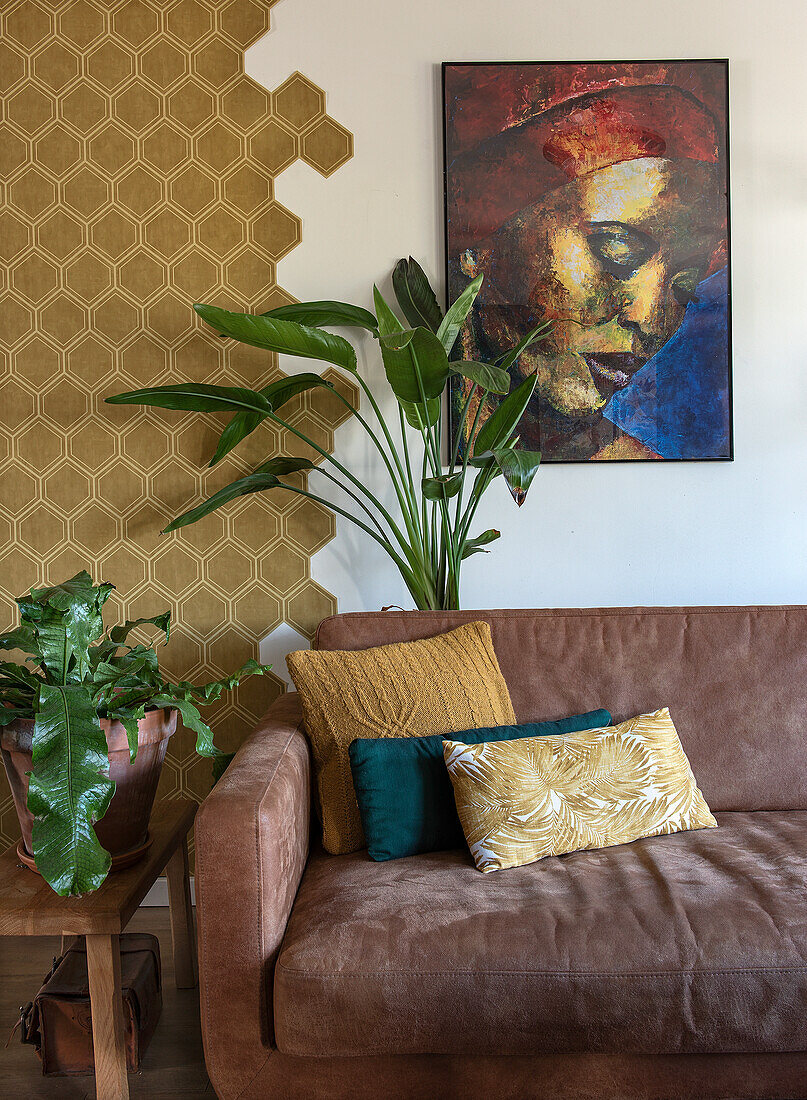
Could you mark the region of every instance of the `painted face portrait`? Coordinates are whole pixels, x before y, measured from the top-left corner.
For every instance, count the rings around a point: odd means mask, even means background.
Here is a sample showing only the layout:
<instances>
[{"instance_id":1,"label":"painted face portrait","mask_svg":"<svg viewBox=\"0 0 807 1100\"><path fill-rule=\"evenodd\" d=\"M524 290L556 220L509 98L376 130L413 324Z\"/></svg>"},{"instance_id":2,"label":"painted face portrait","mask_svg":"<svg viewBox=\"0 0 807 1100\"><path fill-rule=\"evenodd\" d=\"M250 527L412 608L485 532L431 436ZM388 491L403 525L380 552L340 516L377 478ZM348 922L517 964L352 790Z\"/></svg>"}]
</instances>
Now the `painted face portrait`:
<instances>
[{"instance_id":1,"label":"painted face portrait","mask_svg":"<svg viewBox=\"0 0 807 1100\"><path fill-rule=\"evenodd\" d=\"M629 459L715 456L664 454L663 434L679 439L689 417L678 408L694 390L684 375L698 370L693 349L678 349L686 362L675 400L662 407L658 394L671 383L653 372L688 317L703 338L704 319L696 320L705 284L726 265L726 197L719 128L711 113L695 96L676 87L645 85L611 88L567 99L510 127L447 164L450 293L480 273L486 277L460 348L463 357L493 360L504 354L543 319L553 321L549 337L523 352L513 369L514 382L535 372L537 386L520 434L523 446L542 451L545 460ZM655 384L640 386L638 397L649 402L643 416L664 425L664 432L635 430L618 408L618 395L629 395L637 376Z\"/></svg>"}]
</instances>

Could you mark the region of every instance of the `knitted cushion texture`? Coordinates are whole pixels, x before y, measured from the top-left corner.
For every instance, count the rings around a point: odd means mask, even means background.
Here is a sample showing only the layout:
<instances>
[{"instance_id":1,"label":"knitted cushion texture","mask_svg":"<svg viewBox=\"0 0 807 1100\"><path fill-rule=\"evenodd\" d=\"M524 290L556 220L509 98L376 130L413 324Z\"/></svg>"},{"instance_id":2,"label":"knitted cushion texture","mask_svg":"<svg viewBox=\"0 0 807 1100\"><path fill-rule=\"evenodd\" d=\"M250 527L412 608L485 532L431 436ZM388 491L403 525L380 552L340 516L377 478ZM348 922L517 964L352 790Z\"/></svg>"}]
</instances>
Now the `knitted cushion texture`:
<instances>
[{"instance_id":1,"label":"knitted cushion texture","mask_svg":"<svg viewBox=\"0 0 807 1100\"><path fill-rule=\"evenodd\" d=\"M299 650L286 658L290 674L300 696L305 729L312 751L318 808L323 828L323 847L331 854L344 854L366 847L353 785L348 750L354 738L411 737L453 733L471 728L513 724L516 720L508 690L494 652L489 624L473 621L437 637L355 651Z\"/></svg>"}]
</instances>

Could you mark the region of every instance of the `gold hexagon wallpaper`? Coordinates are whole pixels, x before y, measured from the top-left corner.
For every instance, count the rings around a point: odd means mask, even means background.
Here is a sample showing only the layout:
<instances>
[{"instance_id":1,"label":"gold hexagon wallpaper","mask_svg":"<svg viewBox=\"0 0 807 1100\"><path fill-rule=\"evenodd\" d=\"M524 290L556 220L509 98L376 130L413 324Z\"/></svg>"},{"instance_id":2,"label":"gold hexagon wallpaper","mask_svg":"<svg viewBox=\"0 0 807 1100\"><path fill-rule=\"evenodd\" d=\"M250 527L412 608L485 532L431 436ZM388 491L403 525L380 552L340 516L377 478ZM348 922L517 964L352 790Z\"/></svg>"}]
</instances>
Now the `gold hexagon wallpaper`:
<instances>
[{"instance_id":1,"label":"gold hexagon wallpaper","mask_svg":"<svg viewBox=\"0 0 807 1100\"><path fill-rule=\"evenodd\" d=\"M272 0L4 0L0 44L0 255L4 264L0 294L0 620L14 622L14 597L34 585L61 581L83 567L116 585L109 613L129 617L172 609L176 624L162 660L170 674L195 679L219 677L258 653L259 641L284 620L310 638L319 620L335 610L335 597L310 579L310 556L335 535L332 513L292 494L251 498L169 537L159 533L169 519L276 451L305 453L271 427L262 427L213 471L204 470L218 434L210 419L104 404L106 395L140 386L188 380L261 386L281 374L273 355L220 340L196 319L191 302L203 300L239 310L261 311L294 299L276 283L276 262L301 241L301 219L273 199L273 179L298 157L327 177L352 156L352 135L326 112L325 93L299 72L271 92L244 74L244 50L268 31ZM284 686L279 678L253 678L207 713L222 748L233 749ZM210 785L210 762L196 760L192 738L180 729L171 742L159 792L203 798ZM299 399L290 420L328 450L345 409L337 400L317 390ZM4 776L0 790L0 840L8 844L20 835Z\"/></svg>"}]
</instances>

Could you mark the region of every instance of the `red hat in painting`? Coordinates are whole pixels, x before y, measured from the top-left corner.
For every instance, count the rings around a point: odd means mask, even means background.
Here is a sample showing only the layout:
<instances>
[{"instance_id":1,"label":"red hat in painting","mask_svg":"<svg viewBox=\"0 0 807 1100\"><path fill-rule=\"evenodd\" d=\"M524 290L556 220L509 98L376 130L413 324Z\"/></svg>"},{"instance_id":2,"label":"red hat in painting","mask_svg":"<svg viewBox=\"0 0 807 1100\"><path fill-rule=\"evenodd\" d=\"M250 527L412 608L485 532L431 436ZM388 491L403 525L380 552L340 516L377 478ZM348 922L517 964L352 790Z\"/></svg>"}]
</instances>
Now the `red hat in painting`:
<instances>
[{"instance_id":1,"label":"red hat in painting","mask_svg":"<svg viewBox=\"0 0 807 1100\"><path fill-rule=\"evenodd\" d=\"M545 193L592 172L617 163L651 156L716 164L720 157L718 125L713 115L693 94L671 85L644 85L612 87L570 98L507 127L456 158L448 167L449 192L447 198L452 248L461 250L488 239L511 215L540 200Z\"/></svg>"}]
</instances>

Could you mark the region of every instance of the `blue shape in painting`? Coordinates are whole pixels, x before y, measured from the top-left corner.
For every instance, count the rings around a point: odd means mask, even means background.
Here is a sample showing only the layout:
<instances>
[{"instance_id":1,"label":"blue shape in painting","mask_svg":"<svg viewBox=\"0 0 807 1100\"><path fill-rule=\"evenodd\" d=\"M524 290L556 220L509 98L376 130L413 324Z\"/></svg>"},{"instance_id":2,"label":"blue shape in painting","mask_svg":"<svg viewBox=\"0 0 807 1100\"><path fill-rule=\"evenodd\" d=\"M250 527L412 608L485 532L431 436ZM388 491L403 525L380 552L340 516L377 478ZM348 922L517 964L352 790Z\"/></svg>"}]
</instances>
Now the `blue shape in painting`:
<instances>
[{"instance_id":1,"label":"blue shape in painting","mask_svg":"<svg viewBox=\"0 0 807 1100\"><path fill-rule=\"evenodd\" d=\"M689 304L681 326L671 340L636 374L628 387L614 395L605 412L607 418L665 459L693 459L726 458L731 456L731 428L728 320L728 272L725 268L698 285L698 301Z\"/></svg>"}]
</instances>

